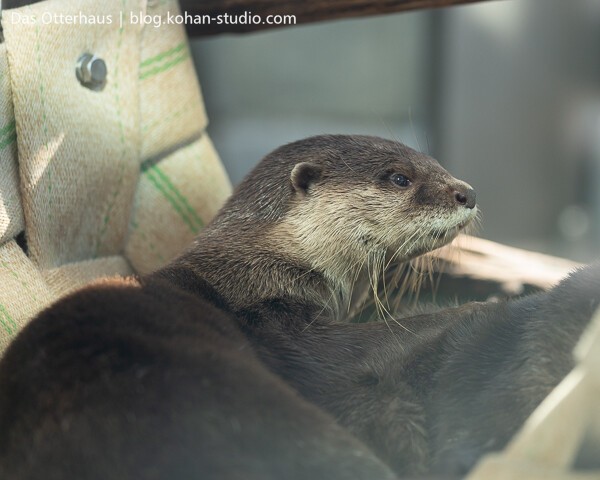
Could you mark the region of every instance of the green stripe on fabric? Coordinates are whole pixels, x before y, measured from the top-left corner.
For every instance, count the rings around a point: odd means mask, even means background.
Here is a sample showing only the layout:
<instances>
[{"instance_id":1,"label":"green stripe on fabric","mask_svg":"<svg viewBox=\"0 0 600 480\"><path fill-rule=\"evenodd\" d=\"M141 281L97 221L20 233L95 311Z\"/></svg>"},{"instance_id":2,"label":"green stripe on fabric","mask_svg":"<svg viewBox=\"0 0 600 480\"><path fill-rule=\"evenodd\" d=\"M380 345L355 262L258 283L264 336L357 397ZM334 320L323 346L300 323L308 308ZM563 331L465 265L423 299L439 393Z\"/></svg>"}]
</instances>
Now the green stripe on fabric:
<instances>
[{"instance_id":1,"label":"green stripe on fabric","mask_svg":"<svg viewBox=\"0 0 600 480\"><path fill-rule=\"evenodd\" d=\"M12 330L6 323L3 317L3 315L4 314L0 313L0 323L6 332L7 333L10 335L14 334L13 333Z\"/></svg>"},{"instance_id":2,"label":"green stripe on fabric","mask_svg":"<svg viewBox=\"0 0 600 480\"><path fill-rule=\"evenodd\" d=\"M22 285L25 290L27 290L35 302L39 303L39 300L34 290L29 287L28 283L23 280L17 273L14 269L12 269L9 263L5 261L0 261L0 265L4 268Z\"/></svg>"},{"instance_id":3,"label":"green stripe on fabric","mask_svg":"<svg viewBox=\"0 0 600 480\"><path fill-rule=\"evenodd\" d=\"M148 170L144 173L153 184L163 195L167 199L171 205L194 234L198 233L199 229L195 226L182 207L177 201L167 190L161 183L159 178L153 173L153 169Z\"/></svg>"},{"instance_id":4,"label":"green stripe on fabric","mask_svg":"<svg viewBox=\"0 0 600 480\"><path fill-rule=\"evenodd\" d=\"M15 142L16 138L16 128L15 130L16 125L15 121L13 121L0 129L0 149L1 149Z\"/></svg>"},{"instance_id":5,"label":"green stripe on fabric","mask_svg":"<svg viewBox=\"0 0 600 480\"><path fill-rule=\"evenodd\" d=\"M132 228L137 231L143 240L147 243L150 248L150 250L155 256L158 260L164 263L166 261L162 254L158 250L154 244L148 237L135 221L132 221Z\"/></svg>"},{"instance_id":6,"label":"green stripe on fabric","mask_svg":"<svg viewBox=\"0 0 600 480\"><path fill-rule=\"evenodd\" d=\"M159 61L163 59L179 52L183 50L186 46L185 42L181 42L181 43L172 48L158 54L145 60L140 63L140 69Z\"/></svg>"},{"instance_id":7,"label":"green stripe on fabric","mask_svg":"<svg viewBox=\"0 0 600 480\"><path fill-rule=\"evenodd\" d=\"M18 330L18 326L16 322L8 312L4 306L0 304L0 310L5 316L9 321L16 332Z\"/></svg>"},{"instance_id":8,"label":"green stripe on fabric","mask_svg":"<svg viewBox=\"0 0 600 480\"><path fill-rule=\"evenodd\" d=\"M9 132L15 131L16 123L15 121L12 121L4 127L2 128L0 128L0 137Z\"/></svg>"},{"instance_id":9,"label":"green stripe on fabric","mask_svg":"<svg viewBox=\"0 0 600 480\"><path fill-rule=\"evenodd\" d=\"M0 322L7 332L8 334L12 334L18 330L18 326L14 320L9 314L3 305L0 304ZM8 325L7 321L12 324L13 328L9 325Z\"/></svg>"},{"instance_id":10,"label":"green stripe on fabric","mask_svg":"<svg viewBox=\"0 0 600 480\"><path fill-rule=\"evenodd\" d=\"M3 140L0 141L0 149L2 149L7 146L15 142L15 141L17 137L16 132L14 132L8 136Z\"/></svg>"},{"instance_id":11,"label":"green stripe on fabric","mask_svg":"<svg viewBox=\"0 0 600 480\"><path fill-rule=\"evenodd\" d=\"M165 116L161 116L160 118L141 127L142 132L146 132L151 129L152 129L158 125L175 120L183 114L190 111L195 108L198 108L198 104L188 104L179 110L172 113L172 114Z\"/></svg>"},{"instance_id":12,"label":"green stripe on fabric","mask_svg":"<svg viewBox=\"0 0 600 480\"><path fill-rule=\"evenodd\" d=\"M187 199L171 181L169 177L156 165L150 168L155 171L160 177L164 183L173 193L183 205L187 212L192 218L196 223L198 228L201 229L204 225L203 221L192 206L189 203Z\"/></svg>"},{"instance_id":13,"label":"green stripe on fabric","mask_svg":"<svg viewBox=\"0 0 600 480\"><path fill-rule=\"evenodd\" d=\"M98 257L108 226L114 208L117 203L124 181L124 175L127 152L127 145L125 139L125 129L123 124L118 80L119 78L119 68L123 38L124 26L120 25L115 61L114 76L114 89L115 109L117 124L119 128L119 138L121 146L121 155L119 159L119 171L115 189L111 197L108 201L108 205L101 228L95 239L95 247L94 258ZM123 11L126 6L126 0L121 1Z\"/></svg>"},{"instance_id":14,"label":"green stripe on fabric","mask_svg":"<svg viewBox=\"0 0 600 480\"><path fill-rule=\"evenodd\" d=\"M140 74L139 79L142 80L162 72L166 71L182 62L187 59L189 55L187 51L184 54L180 56L169 62L167 62L161 66L156 67L145 72Z\"/></svg>"}]
</instances>

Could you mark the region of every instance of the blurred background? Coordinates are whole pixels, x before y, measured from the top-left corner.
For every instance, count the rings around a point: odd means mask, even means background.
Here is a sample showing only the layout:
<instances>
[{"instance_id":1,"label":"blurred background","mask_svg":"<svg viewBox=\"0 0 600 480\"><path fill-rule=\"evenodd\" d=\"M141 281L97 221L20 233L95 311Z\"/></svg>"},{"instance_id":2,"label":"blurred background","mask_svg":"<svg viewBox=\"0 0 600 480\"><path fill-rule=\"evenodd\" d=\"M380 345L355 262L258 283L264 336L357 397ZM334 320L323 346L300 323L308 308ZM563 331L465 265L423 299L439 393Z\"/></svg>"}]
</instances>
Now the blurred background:
<instances>
[{"instance_id":1,"label":"blurred background","mask_svg":"<svg viewBox=\"0 0 600 480\"><path fill-rule=\"evenodd\" d=\"M451 173L475 186L483 216L482 238L582 261L600 256L600 0L503 0L450 8L323 23L241 35L225 35L192 41L192 47L210 121L208 129L234 184L269 151L284 143L310 135L325 133L363 133L393 138L436 157Z\"/></svg>"}]
</instances>

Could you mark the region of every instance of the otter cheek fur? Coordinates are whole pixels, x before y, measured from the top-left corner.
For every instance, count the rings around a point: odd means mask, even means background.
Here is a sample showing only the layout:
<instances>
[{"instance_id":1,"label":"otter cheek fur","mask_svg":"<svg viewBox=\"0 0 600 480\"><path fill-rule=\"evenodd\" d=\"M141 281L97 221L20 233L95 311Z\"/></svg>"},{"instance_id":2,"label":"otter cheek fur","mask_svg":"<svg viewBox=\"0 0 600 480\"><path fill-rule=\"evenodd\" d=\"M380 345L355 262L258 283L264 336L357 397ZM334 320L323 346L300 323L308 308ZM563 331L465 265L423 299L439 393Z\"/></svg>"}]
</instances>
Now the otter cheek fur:
<instances>
[{"instance_id":1,"label":"otter cheek fur","mask_svg":"<svg viewBox=\"0 0 600 480\"><path fill-rule=\"evenodd\" d=\"M409 389L398 384L385 365L401 368L420 347L416 337L398 325L338 323L338 314L349 302L354 279L381 267L387 255L403 261L448 242L476 215L474 190L445 171L436 161L396 142L367 136L319 136L289 144L268 155L239 186L220 212L184 254L157 272L138 279L114 279L86 287L44 311L21 332L0 362L0 478L157 479L376 479L395 478L392 469L400 473L418 471L428 454L421 408ZM438 326L422 324L422 335L437 335Z\"/></svg>"},{"instance_id":2,"label":"otter cheek fur","mask_svg":"<svg viewBox=\"0 0 600 480\"><path fill-rule=\"evenodd\" d=\"M346 305L355 280L365 274L374 279L379 278L385 266L391 261L406 261L448 243L476 215L477 207L467 208L456 202L453 196L456 189L472 190L468 185L451 177L432 159L418 157L413 161L398 162L382 166L381 171L361 171L358 166L347 166L342 173L336 171L335 178L326 177L314 182L305 195L301 196L281 221L273 227L272 234L280 244L286 256L308 262L313 270L322 272L332 287L331 299L338 297L342 306ZM389 180L396 171L409 171L412 179L409 187L399 188Z\"/></svg>"}]
</instances>

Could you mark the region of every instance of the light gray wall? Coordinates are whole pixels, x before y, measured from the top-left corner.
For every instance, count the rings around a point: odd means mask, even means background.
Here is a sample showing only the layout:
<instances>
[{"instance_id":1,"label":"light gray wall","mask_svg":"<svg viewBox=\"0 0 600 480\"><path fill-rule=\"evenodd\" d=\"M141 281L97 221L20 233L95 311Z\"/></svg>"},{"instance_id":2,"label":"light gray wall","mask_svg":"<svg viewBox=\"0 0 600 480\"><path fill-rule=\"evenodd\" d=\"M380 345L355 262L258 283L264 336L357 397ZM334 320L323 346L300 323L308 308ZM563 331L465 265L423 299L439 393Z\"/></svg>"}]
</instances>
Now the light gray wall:
<instances>
[{"instance_id":1,"label":"light gray wall","mask_svg":"<svg viewBox=\"0 0 600 480\"><path fill-rule=\"evenodd\" d=\"M440 106L438 146L437 153L458 176L476 185L483 214L483 235L496 240L548 250L555 249L568 238L561 238L559 219L569 206L580 205L598 185L584 174L591 159L580 156L584 136L574 139L573 127L584 113L582 107L599 100L600 62L600 3L587 0L509 0L455 8L445 11L442 20ZM569 247L561 252L576 257L587 255L592 238L589 232ZM588 209L589 221L600 223L599 212Z\"/></svg>"},{"instance_id":2,"label":"light gray wall","mask_svg":"<svg viewBox=\"0 0 600 480\"><path fill-rule=\"evenodd\" d=\"M209 131L234 182L238 181L262 156L281 144L310 135L322 133L365 133L399 138L408 143L417 144L408 120L410 111L415 130L420 130L429 110L428 60L430 56L429 27L431 13L419 12L409 14L333 22L294 27L268 32L194 40L192 45L211 123Z\"/></svg>"},{"instance_id":3,"label":"light gray wall","mask_svg":"<svg viewBox=\"0 0 600 480\"><path fill-rule=\"evenodd\" d=\"M209 130L234 184L264 155L283 143L318 133L365 133L395 138L421 150L431 152L454 174L475 186L483 215L482 237L582 260L600 256L600 27L600 0L505 0L444 9L324 23L253 34L193 40L193 51L211 122Z\"/></svg>"}]
</instances>

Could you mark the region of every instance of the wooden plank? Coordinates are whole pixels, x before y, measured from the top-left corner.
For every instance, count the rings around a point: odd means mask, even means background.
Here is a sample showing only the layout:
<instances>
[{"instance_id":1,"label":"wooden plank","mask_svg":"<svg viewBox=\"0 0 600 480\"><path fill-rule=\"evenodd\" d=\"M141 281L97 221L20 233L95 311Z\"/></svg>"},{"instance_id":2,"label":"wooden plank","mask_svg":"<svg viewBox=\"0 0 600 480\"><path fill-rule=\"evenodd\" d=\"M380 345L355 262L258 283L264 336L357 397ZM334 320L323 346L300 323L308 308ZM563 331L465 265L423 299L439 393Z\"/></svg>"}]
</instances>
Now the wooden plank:
<instances>
[{"instance_id":1,"label":"wooden plank","mask_svg":"<svg viewBox=\"0 0 600 480\"><path fill-rule=\"evenodd\" d=\"M467 277L474 280L480 280L496 282L507 292L520 292L527 286L543 289L548 289L557 283L572 270L582 265L570 260L508 246L487 240L467 235L460 235L448 246L437 250L431 255L443 261L445 271L453 277Z\"/></svg>"},{"instance_id":2,"label":"wooden plank","mask_svg":"<svg viewBox=\"0 0 600 480\"><path fill-rule=\"evenodd\" d=\"M397 296L393 306L398 313L418 302L431 302L439 304L458 304L473 300L482 301L513 297L548 289L555 285L570 272L580 266L580 263L566 259L508 246L491 241L465 235L461 235L450 245L437 250L429 254L435 261L417 262L413 270L419 272L425 280L415 295L410 292Z\"/></svg>"},{"instance_id":3,"label":"wooden plank","mask_svg":"<svg viewBox=\"0 0 600 480\"><path fill-rule=\"evenodd\" d=\"M225 33L242 33L286 26L282 25L267 24L266 20L269 15L295 15L295 24L301 24L328 20L386 14L419 9L448 7L455 5L474 3L490 0L335 0L331 1L321 0L206 0L202 1L190 0L180 0L182 10L193 16L197 15L201 16L205 15L211 18L210 23L206 22L201 25L187 24L188 33L192 36L204 36ZM262 21L258 24L234 24L230 22L233 16L240 16L245 14L261 16ZM220 15L221 23L216 22ZM224 15L228 15L226 24Z\"/></svg>"}]
</instances>

